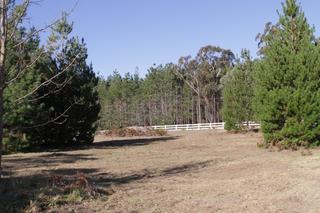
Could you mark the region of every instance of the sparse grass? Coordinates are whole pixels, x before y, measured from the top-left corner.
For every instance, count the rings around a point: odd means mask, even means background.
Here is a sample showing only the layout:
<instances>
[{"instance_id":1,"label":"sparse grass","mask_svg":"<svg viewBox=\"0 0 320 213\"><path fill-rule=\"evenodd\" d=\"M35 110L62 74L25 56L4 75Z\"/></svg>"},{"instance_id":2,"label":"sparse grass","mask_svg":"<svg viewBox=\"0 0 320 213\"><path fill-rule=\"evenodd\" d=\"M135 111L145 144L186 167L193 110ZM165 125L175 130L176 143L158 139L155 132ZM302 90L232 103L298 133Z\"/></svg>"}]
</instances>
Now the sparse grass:
<instances>
[{"instance_id":1,"label":"sparse grass","mask_svg":"<svg viewBox=\"0 0 320 213\"><path fill-rule=\"evenodd\" d=\"M313 154L311 150L308 148L302 148L301 151L301 155L304 156L309 156Z\"/></svg>"},{"instance_id":2,"label":"sparse grass","mask_svg":"<svg viewBox=\"0 0 320 213\"><path fill-rule=\"evenodd\" d=\"M17 182L12 182L8 180L10 184L6 186L4 184L1 188L1 194L5 194L8 195L0 199L0 212L38 212L68 204L75 204L80 203L85 200L97 198L102 195L104 191L101 189L96 188L90 184L85 175L81 173L78 173L73 176L57 176L55 175L48 178L48 180L39 180L38 185L35 189L33 184L28 184L22 180ZM34 177L35 181L36 177Z\"/></svg>"},{"instance_id":3,"label":"sparse grass","mask_svg":"<svg viewBox=\"0 0 320 213\"><path fill-rule=\"evenodd\" d=\"M180 132L170 132L168 137L125 138L107 137L100 135L96 137L96 141L91 147L50 153L32 153L8 155L4 156L4 163L6 175L0 193L0 212L47 212L193 212L288 212L298 208L300 212L320 211L319 198L320 194L315 184L319 183L320 170L319 149L304 149L298 152L287 151L277 152L277 146L270 147L270 151L257 148L257 142L263 141L261 134L252 133L240 134L235 134L211 131L182 131ZM312 150L313 155L309 156Z\"/></svg>"}]
</instances>

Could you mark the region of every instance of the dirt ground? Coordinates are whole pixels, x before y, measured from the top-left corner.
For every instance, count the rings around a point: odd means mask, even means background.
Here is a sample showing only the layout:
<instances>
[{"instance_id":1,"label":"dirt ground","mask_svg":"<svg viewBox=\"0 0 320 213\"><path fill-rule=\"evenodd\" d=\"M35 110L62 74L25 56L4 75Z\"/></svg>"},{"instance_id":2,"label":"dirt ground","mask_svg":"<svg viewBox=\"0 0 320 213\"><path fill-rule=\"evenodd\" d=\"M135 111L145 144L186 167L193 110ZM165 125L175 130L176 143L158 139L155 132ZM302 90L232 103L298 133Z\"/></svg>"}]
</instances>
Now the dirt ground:
<instances>
[{"instance_id":1,"label":"dirt ground","mask_svg":"<svg viewBox=\"0 0 320 213\"><path fill-rule=\"evenodd\" d=\"M64 206L56 211L71 212L73 208L78 212L320 212L320 150L312 150L312 155L303 156L300 151L284 151L280 152L257 148L257 142L262 140L261 135L257 133L235 134L208 131L171 132L169 136L157 138L126 139L97 137L94 145L86 149L41 153L34 153L10 155L4 157L4 166L7 177L23 180L35 181L39 178L54 174L69 175L81 171L95 184L112 190L112 194L96 200L90 200L74 206Z\"/></svg>"}]
</instances>

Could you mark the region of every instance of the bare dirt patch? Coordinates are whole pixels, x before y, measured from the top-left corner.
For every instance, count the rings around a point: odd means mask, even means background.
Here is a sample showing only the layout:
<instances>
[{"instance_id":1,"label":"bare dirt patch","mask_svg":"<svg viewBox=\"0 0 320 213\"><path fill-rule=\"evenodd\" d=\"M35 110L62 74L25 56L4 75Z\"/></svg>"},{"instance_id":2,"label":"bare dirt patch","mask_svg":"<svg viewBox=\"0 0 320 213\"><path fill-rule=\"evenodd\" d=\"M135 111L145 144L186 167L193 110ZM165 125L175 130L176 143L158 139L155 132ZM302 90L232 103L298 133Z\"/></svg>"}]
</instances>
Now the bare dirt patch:
<instances>
[{"instance_id":1,"label":"bare dirt patch","mask_svg":"<svg viewBox=\"0 0 320 213\"><path fill-rule=\"evenodd\" d=\"M76 204L52 207L51 211L69 212L74 209L78 212L320 212L320 150L312 150L313 156L302 156L300 152L293 152L289 151L275 152L257 148L257 142L261 141L261 135L256 133L239 134L217 133L210 131L196 131L194 132L176 132L164 137L130 138L107 138L99 135L92 146L77 149L53 152L9 155L4 157L4 165L6 174L5 181L13 180L23 184L24 188L16 189L20 196L30 196L29 191L36 195L47 179L53 175L71 176L80 172L84 174L90 183L109 192L105 195L96 199L89 199ZM6 196L9 192L4 189L10 184L2 185L1 197Z\"/></svg>"}]
</instances>

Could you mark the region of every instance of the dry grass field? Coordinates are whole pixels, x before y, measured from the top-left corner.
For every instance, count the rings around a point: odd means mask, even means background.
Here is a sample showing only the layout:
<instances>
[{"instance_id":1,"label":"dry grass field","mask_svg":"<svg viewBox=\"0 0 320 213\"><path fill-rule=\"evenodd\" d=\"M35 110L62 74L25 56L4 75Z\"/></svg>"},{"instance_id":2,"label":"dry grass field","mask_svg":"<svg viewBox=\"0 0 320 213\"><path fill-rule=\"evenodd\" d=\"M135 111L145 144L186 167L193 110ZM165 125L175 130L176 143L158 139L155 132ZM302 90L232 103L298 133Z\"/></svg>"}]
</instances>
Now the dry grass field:
<instances>
[{"instance_id":1,"label":"dry grass field","mask_svg":"<svg viewBox=\"0 0 320 213\"><path fill-rule=\"evenodd\" d=\"M59 206L52 206L45 211L68 212L130 212L320 212L320 150L312 150L312 155L302 155L300 151L275 151L257 148L257 142L261 141L261 135L257 133L235 134L207 131L169 133L168 136L156 138L105 138L99 135L93 145L85 148L53 152L7 155L4 159L4 167L6 175L1 197L7 197L7 205L16 205L17 211L23 200L23 205L30 205L29 200L37 198L48 179L54 175L70 176L82 172L93 185L104 189L107 193L95 199L89 199L78 203Z\"/></svg>"}]
</instances>

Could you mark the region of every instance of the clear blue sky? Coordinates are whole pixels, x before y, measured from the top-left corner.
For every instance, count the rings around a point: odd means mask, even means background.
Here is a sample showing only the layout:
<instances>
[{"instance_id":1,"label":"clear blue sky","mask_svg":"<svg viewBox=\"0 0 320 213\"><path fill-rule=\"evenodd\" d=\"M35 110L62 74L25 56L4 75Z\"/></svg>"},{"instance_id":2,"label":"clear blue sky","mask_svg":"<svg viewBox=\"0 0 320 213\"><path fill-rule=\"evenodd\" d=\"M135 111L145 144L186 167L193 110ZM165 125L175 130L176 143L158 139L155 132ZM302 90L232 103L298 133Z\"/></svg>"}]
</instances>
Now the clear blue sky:
<instances>
[{"instance_id":1,"label":"clear blue sky","mask_svg":"<svg viewBox=\"0 0 320 213\"><path fill-rule=\"evenodd\" d=\"M242 48L250 49L254 57L257 49L256 35L264 30L265 24L269 21L275 22L278 16L276 10L281 8L281 0L80 0L78 5L69 19L74 22L74 34L84 38L89 51L89 62L93 63L94 70L104 76L111 74L116 69L121 73L134 72L136 67L139 67L139 73L143 76L149 67L156 64L171 62L176 62L180 56L195 55L199 48L208 44L220 46L231 50L238 55ZM43 0L42 4L32 6L29 15L33 25L40 26L50 22L60 15L62 10L68 10L73 7L75 0ZM320 17L320 2L313 0L300 0L310 24L319 29Z\"/></svg>"}]
</instances>

